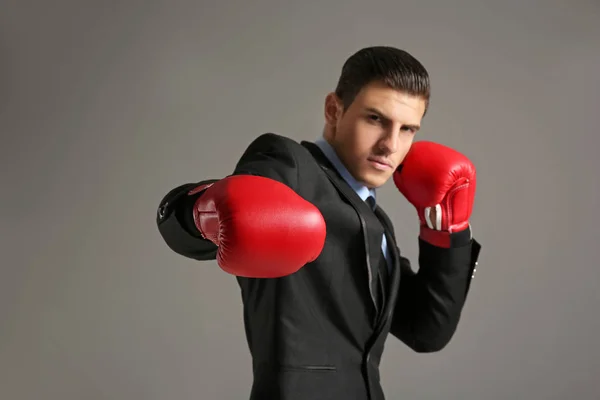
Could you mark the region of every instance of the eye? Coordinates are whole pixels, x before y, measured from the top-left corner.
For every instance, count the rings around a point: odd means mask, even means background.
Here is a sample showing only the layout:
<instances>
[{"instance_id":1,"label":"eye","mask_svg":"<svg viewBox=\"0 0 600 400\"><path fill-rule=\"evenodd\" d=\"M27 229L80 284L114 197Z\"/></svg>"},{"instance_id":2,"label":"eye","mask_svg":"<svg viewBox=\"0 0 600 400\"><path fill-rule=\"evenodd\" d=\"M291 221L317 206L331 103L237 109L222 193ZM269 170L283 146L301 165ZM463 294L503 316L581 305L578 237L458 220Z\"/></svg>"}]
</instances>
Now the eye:
<instances>
[{"instance_id":1,"label":"eye","mask_svg":"<svg viewBox=\"0 0 600 400\"><path fill-rule=\"evenodd\" d=\"M415 132L416 134L416 129L412 128L413 127L403 126L401 129L402 131L407 132L407 131L414 134Z\"/></svg>"},{"instance_id":2,"label":"eye","mask_svg":"<svg viewBox=\"0 0 600 400\"><path fill-rule=\"evenodd\" d=\"M376 122L381 122L381 118L378 115L374 114L369 114L367 118L371 121Z\"/></svg>"}]
</instances>

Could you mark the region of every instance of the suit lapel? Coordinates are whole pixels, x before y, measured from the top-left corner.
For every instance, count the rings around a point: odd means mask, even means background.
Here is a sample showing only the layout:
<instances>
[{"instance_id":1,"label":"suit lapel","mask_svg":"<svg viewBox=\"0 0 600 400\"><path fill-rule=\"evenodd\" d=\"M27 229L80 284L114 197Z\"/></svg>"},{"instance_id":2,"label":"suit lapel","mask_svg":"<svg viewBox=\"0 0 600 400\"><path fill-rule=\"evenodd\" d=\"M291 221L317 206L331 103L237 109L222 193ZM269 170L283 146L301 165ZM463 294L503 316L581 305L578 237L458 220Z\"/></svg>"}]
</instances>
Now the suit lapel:
<instances>
[{"instance_id":1,"label":"suit lapel","mask_svg":"<svg viewBox=\"0 0 600 400\"><path fill-rule=\"evenodd\" d=\"M346 182L341 176L316 144L304 141L300 143L311 153L340 194L352 205L361 221L366 257L366 263L370 279L369 282L372 301L377 311L377 320L380 316L381 306L377 300L377 293L374 293L373 286L376 286L379 278L379 263L381 259L381 239L384 233L383 227L371 208L358 195Z\"/></svg>"}]
</instances>

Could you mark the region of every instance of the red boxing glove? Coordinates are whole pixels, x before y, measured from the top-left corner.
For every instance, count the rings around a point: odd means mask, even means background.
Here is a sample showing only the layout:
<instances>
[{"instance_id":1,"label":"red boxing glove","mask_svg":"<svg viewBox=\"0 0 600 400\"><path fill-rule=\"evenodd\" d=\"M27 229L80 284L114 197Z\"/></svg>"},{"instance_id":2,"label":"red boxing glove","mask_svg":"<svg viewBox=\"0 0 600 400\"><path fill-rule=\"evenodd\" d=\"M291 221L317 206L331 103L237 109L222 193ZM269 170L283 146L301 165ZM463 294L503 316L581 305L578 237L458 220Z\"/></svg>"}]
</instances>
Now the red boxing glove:
<instances>
[{"instance_id":1,"label":"red boxing glove","mask_svg":"<svg viewBox=\"0 0 600 400\"><path fill-rule=\"evenodd\" d=\"M206 190L197 200L193 209L194 222L203 237L218 245L217 263L225 271L236 276L259 278L272 278L285 276L293 273L318 257L324 245L326 234L326 224L319 210L284 184L268 178L249 175L237 175L228 177L211 184L203 185L191 191L190 195Z\"/></svg>"},{"instance_id":2,"label":"red boxing glove","mask_svg":"<svg viewBox=\"0 0 600 400\"><path fill-rule=\"evenodd\" d=\"M476 169L469 159L462 154L448 147L436 143L425 141L420 141L413 144L403 161L400 168L394 173L393 180L398 189L417 210L421 224L420 235L422 239L436 246L446 248L450 247L450 234L470 228L469 220L471 216L474 201L476 186ZM435 209L435 219L430 217L431 209Z\"/></svg>"}]
</instances>

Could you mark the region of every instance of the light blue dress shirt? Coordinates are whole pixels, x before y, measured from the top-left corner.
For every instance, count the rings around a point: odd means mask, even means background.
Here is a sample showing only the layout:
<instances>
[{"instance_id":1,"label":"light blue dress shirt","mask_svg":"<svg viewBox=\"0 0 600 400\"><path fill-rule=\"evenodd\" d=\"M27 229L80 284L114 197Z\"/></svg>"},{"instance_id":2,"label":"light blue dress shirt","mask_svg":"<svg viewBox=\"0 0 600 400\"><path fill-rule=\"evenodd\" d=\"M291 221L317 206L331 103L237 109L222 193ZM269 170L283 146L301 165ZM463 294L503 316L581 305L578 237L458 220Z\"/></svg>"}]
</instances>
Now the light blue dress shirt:
<instances>
[{"instance_id":1,"label":"light blue dress shirt","mask_svg":"<svg viewBox=\"0 0 600 400\"><path fill-rule=\"evenodd\" d=\"M370 195L376 201L376 192L374 189L370 189L356 180L350 173L339 158L331 145L322 137L321 137L314 142L323 152L339 173L348 184L357 194L363 201L367 200ZM382 246L381 244L382 251L387 261L388 269L391 268L390 254L388 253L386 236L385 238L385 233L382 238Z\"/></svg>"}]
</instances>

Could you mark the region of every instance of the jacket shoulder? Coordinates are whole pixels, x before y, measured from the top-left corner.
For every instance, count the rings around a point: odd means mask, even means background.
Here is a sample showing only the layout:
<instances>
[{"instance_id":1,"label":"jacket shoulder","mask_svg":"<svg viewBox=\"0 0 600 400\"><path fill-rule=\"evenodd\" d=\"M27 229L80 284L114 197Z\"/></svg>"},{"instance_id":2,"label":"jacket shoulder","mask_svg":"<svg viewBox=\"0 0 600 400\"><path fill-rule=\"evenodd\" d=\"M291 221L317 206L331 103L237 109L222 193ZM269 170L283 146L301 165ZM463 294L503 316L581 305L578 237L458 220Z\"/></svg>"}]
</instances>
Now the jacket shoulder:
<instances>
[{"instance_id":1,"label":"jacket shoulder","mask_svg":"<svg viewBox=\"0 0 600 400\"><path fill-rule=\"evenodd\" d=\"M288 137L275 133L263 133L255 138L247 147L240 158L233 172L234 175L243 174L259 175L270 178L285 184L298 192L300 187L301 177L305 175L307 167L310 163L309 159L310 155L300 143Z\"/></svg>"},{"instance_id":2,"label":"jacket shoulder","mask_svg":"<svg viewBox=\"0 0 600 400\"><path fill-rule=\"evenodd\" d=\"M247 151L250 150L258 150L269 149L277 151L287 152L296 156L302 156L306 153L306 149L297 141L289 137L277 133L267 132L269 133L264 133L255 138L248 147Z\"/></svg>"}]
</instances>

